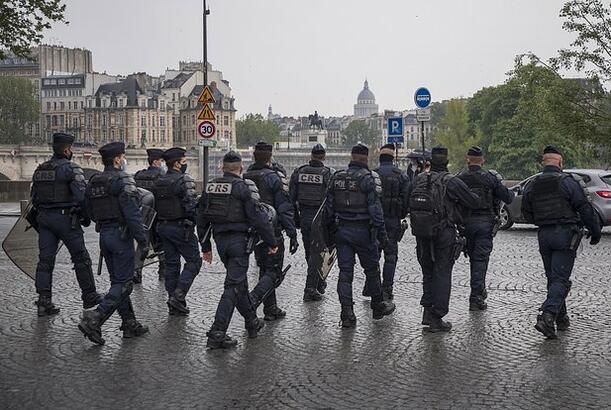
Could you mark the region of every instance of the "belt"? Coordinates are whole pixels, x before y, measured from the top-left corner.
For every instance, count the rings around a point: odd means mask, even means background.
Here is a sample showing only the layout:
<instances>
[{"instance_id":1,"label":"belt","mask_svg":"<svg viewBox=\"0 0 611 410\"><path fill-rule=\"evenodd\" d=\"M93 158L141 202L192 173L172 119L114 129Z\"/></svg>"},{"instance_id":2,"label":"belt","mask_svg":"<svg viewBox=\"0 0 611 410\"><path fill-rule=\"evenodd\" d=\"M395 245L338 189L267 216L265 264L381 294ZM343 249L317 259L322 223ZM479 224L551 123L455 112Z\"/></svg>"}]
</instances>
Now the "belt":
<instances>
[{"instance_id":1,"label":"belt","mask_svg":"<svg viewBox=\"0 0 611 410\"><path fill-rule=\"evenodd\" d=\"M41 212L42 211L53 213L56 213L64 215L69 215L71 212L72 208L40 208Z\"/></svg>"}]
</instances>

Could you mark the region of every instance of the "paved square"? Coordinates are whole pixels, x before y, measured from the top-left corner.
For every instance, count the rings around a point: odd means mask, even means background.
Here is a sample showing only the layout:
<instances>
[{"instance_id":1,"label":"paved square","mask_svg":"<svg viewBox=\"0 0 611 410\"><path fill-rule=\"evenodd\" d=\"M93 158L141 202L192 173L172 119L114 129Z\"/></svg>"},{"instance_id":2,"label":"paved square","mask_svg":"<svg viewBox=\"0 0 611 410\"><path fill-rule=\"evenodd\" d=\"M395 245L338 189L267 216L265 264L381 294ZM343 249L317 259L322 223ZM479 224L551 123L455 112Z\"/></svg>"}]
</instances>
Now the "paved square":
<instances>
[{"instance_id":1,"label":"paved square","mask_svg":"<svg viewBox=\"0 0 611 410\"><path fill-rule=\"evenodd\" d=\"M462 257L454 269L451 306L448 318L455 326L449 334L423 334L420 319L421 275L415 257L415 240L408 234L401 244L395 291L397 310L391 317L373 322L368 300L356 297L357 329L339 329L339 305L335 290L337 270L333 270L327 294L323 302L304 304L301 300L306 273L302 250L286 259L294 266L278 293L280 305L288 311L287 319L267 325L256 339L249 341L237 311L228 333L240 340L237 348L229 351L207 351L205 333L210 326L221 291L224 277L218 258L212 266L205 264L188 298L192 314L186 318L168 317L165 292L152 267L145 271L144 284L136 286L133 296L137 317L152 328L149 334L139 339L122 340L119 328L120 320L114 315L103 327L106 346L94 346L76 329L81 311L78 287L65 250L60 251L54 277L54 301L62 312L52 318L38 318L33 303L36 297L33 282L11 264L4 253L0 253L0 407L9 409L38 408L370 408L595 408L608 407L611 400L611 319L610 315L611 239L608 228L599 246L583 245L574 270L573 288L567 301L572 322L571 329L554 341L546 341L533 327L537 308L545 296L545 282L536 243L536 229L524 227L498 233L488 275L489 311L473 313L468 312L468 263ZM98 258L97 234L90 227L85 238L93 260ZM0 241L4 237L16 218L0 217ZM97 279L101 292L109 288L106 270ZM359 296L365 277L357 271L354 289Z\"/></svg>"}]
</instances>

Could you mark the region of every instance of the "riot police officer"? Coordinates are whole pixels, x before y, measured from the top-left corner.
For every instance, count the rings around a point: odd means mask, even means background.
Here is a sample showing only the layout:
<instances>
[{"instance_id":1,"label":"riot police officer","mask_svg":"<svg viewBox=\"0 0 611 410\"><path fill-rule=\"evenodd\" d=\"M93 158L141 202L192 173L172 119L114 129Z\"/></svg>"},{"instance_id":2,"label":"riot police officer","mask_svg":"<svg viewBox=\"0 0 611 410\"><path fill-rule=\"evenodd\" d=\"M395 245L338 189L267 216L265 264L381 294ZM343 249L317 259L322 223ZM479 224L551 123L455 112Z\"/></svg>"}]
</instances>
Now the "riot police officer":
<instances>
[{"instance_id":1,"label":"riot police officer","mask_svg":"<svg viewBox=\"0 0 611 410\"><path fill-rule=\"evenodd\" d=\"M463 209L460 207L475 208L480 204L479 196L471 192L461 179L455 177L448 172L448 151L446 147L433 147L430 169L428 167L413 180L408 191L411 228L417 242L417 257L423 273L423 293L420 304L424 307L422 322L428 332L450 331L452 324L441 319L448 313L451 288L451 276L454 263L461 250L461 243L458 239L457 226L462 223Z\"/></svg>"},{"instance_id":2,"label":"riot police officer","mask_svg":"<svg viewBox=\"0 0 611 410\"><path fill-rule=\"evenodd\" d=\"M331 179L325 205L325 214L326 224L329 230L329 247L336 246L339 274L337 289L341 306L341 326L347 328L356 327L356 317L353 310L352 286L355 263L355 255L357 255L366 277L366 286L371 297L370 305L373 311L373 318L377 320L395 311L395 304L391 301L384 301L381 285L378 248L385 248L388 243L380 197L382 192L381 182L377 173L369 170L367 165L369 150L367 146L359 143L351 149L352 158L347 169L336 172Z\"/></svg>"},{"instance_id":3,"label":"riot police officer","mask_svg":"<svg viewBox=\"0 0 611 410\"><path fill-rule=\"evenodd\" d=\"M555 146L547 146L543 152L543 172L535 178L524 190L522 204L522 212L528 222L539 226L538 237L539 247L547 279L547 297L540 308L541 314L537 316L535 328L549 339L557 338L556 328L561 331L568 329L570 323L565 301L571 287L570 278L576 256L576 252L583 235L583 225L587 228L591 237L590 244L597 245L601 238L601 228L596 214L592 206L583 181L578 177L562 172L563 160L561 152Z\"/></svg>"},{"instance_id":4,"label":"riot police officer","mask_svg":"<svg viewBox=\"0 0 611 410\"><path fill-rule=\"evenodd\" d=\"M148 159L149 167L136 172L134 177L137 187L151 191L157 178L167 172L167 167L162 157L164 152L162 149L146 149ZM161 241L154 226L149 232L149 242L156 254L163 251ZM158 274L159 280L163 280L165 276L165 262L163 257L159 257L159 263ZM142 282L142 268L135 268L134 282L138 284Z\"/></svg>"},{"instance_id":5,"label":"riot police officer","mask_svg":"<svg viewBox=\"0 0 611 410\"><path fill-rule=\"evenodd\" d=\"M471 291L469 301L471 311L486 310L487 306L486 302L487 294L485 281L489 259L493 246L493 239L495 226L498 222L498 214L501 201L507 204L512 202L515 195L502 184L502 177L495 171L481 169L485 161L480 147L474 146L468 149L467 156L468 169L457 176L480 198L480 203L464 221L467 253L470 260L470 279Z\"/></svg>"},{"instance_id":6,"label":"riot police officer","mask_svg":"<svg viewBox=\"0 0 611 410\"><path fill-rule=\"evenodd\" d=\"M297 235L294 220L294 210L290 200L288 182L282 173L273 169L271 160L272 152L272 145L264 142L258 142L253 152L254 162L245 173L243 178L252 180L257 186L262 202L272 206L276 210L278 217L278 224L275 234L278 245L278 251L271 256L268 252L268 245L263 243L255 247L255 256L259 270L260 280L265 276L271 277L271 281L262 281L252 290L251 296L256 307L263 298L264 310L264 320L273 321L285 317L287 313L278 307L275 290L267 289L266 284L275 284L282 272L284 255L284 240L281 229L285 230L290 239L290 253L294 254L298 248Z\"/></svg>"},{"instance_id":7,"label":"riot police officer","mask_svg":"<svg viewBox=\"0 0 611 410\"><path fill-rule=\"evenodd\" d=\"M112 142L98 149L105 167L103 172L92 177L87 185L86 196L87 211L96 224L96 228L100 233L100 251L105 260L111 283L110 289L96 309L84 312L79 328L84 335L93 342L101 345L105 343L101 331L101 326L117 310L122 320L121 328L124 338L138 337L148 332L148 327L142 325L136 319L130 297L133 287L134 263L134 239L143 249L147 247L147 234L144 228L138 192L134 179L126 171L127 161L125 157L125 145L121 142Z\"/></svg>"},{"instance_id":8,"label":"riot police officer","mask_svg":"<svg viewBox=\"0 0 611 410\"><path fill-rule=\"evenodd\" d=\"M234 346L238 343L226 334L235 307L243 317L249 338L255 338L265 322L257 318L256 311L252 304L249 296L247 276L249 261L247 242L252 239L249 232L252 226L268 248L268 253L272 254L278 250L277 241L271 224L267 214L259 201L259 195L255 184L250 180L244 180L241 176L243 170L241 157L237 152L229 151L223 158L223 176L212 180L207 186L200 199L197 226L204 260L211 264L212 257L210 237L213 233L219 256L227 271L223 293L218 305L214 321L208 333L207 346L211 348L225 348Z\"/></svg>"},{"instance_id":9,"label":"riot police officer","mask_svg":"<svg viewBox=\"0 0 611 410\"><path fill-rule=\"evenodd\" d=\"M53 155L51 159L38 166L33 175L31 195L33 206L37 213L39 259L36 271L35 287L39 297L36 303L38 307L38 316L54 315L60 311L52 302L52 279L58 245L60 240L65 244L70 253L80 290L84 309L92 308L100 302L102 296L97 293L92 271L92 264L90 256L85 246L81 225L88 226L89 221L82 211L86 183L83 172L80 166L71 161L74 136L57 132L53 137Z\"/></svg>"},{"instance_id":10,"label":"riot police officer","mask_svg":"<svg viewBox=\"0 0 611 410\"><path fill-rule=\"evenodd\" d=\"M382 249L384 253L384 262L382 272L382 286L385 300L393 300L393 286L395 273L398 257L398 243L402 237L404 232L401 221L407 215L408 203L407 193L409 184L409 180L406 174L393 164L395 152L394 144L387 144L381 147L379 158L380 166L374 171L379 174L382 185L382 195L381 200L384 216L385 225L388 237L388 243L386 247Z\"/></svg>"},{"instance_id":11,"label":"riot police officer","mask_svg":"<svg viewBox=\"0 0 611 410\"><path fill-rule=\"evenodd\" d=\"M326 150L321 144L316 144L311 151L311 160L306 164L294 170L289 183L291 200L295 209L295 221L297 226L301 228L302 239L308 268L303 300L307 302L321 300L327 284L320 278L315 268L310 266L309 262L311 225L316 214L325 198L330 179L335 170L324 165Z\"/></svg>"},{"instance_id":12,"label":"riot police officer","mask_svg":"<svg viewBox=\"0 0 611 410\"><path fill-rule=\"evenodd\" d=\"M187 168L186 153L184 148L174 147L165 151L163 156L168 168L167 173L156 180L153 189L157 214L157 231L162 241L166 266L165 287L169 297L167 302L170 315L182 316L189 314L189 309L186 303L186 296L195 278L199 274L202 263L197 239L195 232L197 202L194 179L186 173ZM182 271L180 261L181 255L186 262Z\"/></svg>"}]
</instances>

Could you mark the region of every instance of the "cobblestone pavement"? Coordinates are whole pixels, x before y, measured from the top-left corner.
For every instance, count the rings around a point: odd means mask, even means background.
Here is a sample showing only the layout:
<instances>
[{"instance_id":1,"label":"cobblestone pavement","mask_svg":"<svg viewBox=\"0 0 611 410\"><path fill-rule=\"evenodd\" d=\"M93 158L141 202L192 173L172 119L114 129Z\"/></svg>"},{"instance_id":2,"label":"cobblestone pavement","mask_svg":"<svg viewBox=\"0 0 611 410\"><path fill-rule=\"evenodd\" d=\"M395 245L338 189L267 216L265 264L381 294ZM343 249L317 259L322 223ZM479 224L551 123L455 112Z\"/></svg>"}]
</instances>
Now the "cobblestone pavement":
<instances>
[{"instance_id":1,"label":"cobblestone pavement","mask_svg":"<svg viewBox=\"0 0 611 410\"><path fill-rule=\"evenodd\" d=\"M152 268L147 268L143 285L137 285L133 295L137 316L152 329L144 338L123 340L119 331L119 321L114 315L104 327L106 346L94 346L76 328L81 312L79 294L66 250L60 252L55 278L55 302L63 310L52 318L37 318L32 303L35 298L33 282L13 267L4 254L0 253L0 403L2 408L374 408L608 408L611 401L611 319L609 315L611 242L608 228L599 247L583 246L574 272L574 285L568 301L573 326L556 341L545 341L533 327L536 311L546 292L534 228L520 228L498 234L489 272L489 311L473 313L468 312L468 266L463 258L455 266L450 318L455 328L448 334L426 334L419 326L421 277L415 261L414 239L407 235L402 244L395 292L397 311L390 317L373 322L367 300L356 298L357 328L351 331L338 328L339 307L332 279L325 301L305 305L301 300L305 276L302 250L287 260L294 266L279 292L279 302L288 312L287 319L267 325L256 340L247 339L241 318L237 315L228 331L241 342L234 351L207 351L205 333L210 326L225 276L218 262L204 267L190 294L191 315L186 318L167 317L164 289ZM98 256L97 235L89 228L86 239L94 262ZM15 218L0 218L0 240L6 235ZM355 293L360 295L364 275L356 274ZM98 278L99 290L108 288L107 273Z\"/></svg>"}]
</instances>

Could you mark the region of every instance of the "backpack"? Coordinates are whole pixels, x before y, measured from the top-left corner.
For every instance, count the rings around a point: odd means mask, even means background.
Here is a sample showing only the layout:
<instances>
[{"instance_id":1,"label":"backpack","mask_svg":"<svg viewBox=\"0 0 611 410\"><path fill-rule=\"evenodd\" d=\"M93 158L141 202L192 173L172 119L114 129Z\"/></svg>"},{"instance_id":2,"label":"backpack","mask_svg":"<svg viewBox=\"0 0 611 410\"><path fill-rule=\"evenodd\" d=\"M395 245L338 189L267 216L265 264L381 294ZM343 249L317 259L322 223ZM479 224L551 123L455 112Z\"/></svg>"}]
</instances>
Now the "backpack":
<instances>
[{"instance_id":1,"label":"backpack","mask_svg":"<svg viewBox=\"0 0 611 410\"><path fill-rule=\"evenodd\" d=\"M448 172L433 173L422 173L417 176L414 186L409 198L411 228L412 234L418 237L430 238L435 237L448 221L449 217L445 204L446 187L448 182L452 177Z\"/></svg>"}]
</instances>

